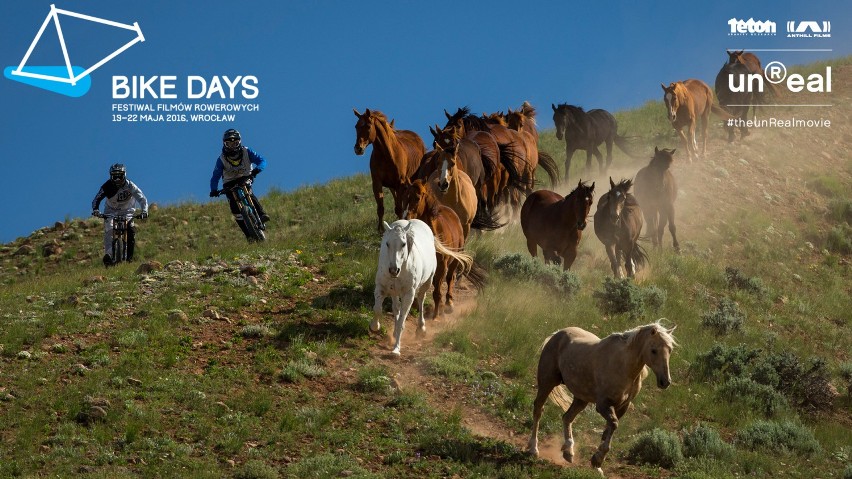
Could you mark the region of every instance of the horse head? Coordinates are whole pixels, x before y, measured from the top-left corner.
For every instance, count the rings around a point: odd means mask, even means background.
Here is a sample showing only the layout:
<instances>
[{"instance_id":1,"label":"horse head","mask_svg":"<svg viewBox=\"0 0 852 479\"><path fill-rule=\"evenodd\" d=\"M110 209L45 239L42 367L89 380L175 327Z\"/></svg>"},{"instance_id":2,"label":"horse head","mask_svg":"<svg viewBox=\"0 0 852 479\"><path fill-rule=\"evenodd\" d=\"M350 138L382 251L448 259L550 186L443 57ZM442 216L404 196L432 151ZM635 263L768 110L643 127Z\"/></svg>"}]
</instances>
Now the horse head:
<instances>
[{"instance_id":1,"label":"horse head","mask_svg":"<svg viewBox=\"0 0 852 479\"><path fill-rule=\"evenodd\" d=\"M364 115L360 113L355 109L353 107L353 111L358 120L355 126L356 132L356 141L354 147L355 155L363 155L365 150L368 145L373 143L376 139L376 131L375 118L372 111L366 108Z\"/></svg>"},{"instance_id":2,"label":"horse head","mask_svg":"<svg viewBox=\"0 0 852 479\"><path fill-rule=\"evenodd\" d=\"M741 63L745 63L741 57L745 50L725 50L729 57L728 64Z\"/></svg>"},{"instance_id":3,"label":"horse head","mask_svg":"<svg viewBox=\"0 0 852 479\"><path fill-rule=\"evenodd\" d=\"M448 148L443 148L440 144L436 145L436 151L438 151L441 166L439 180L439 189L442 193L446 193L449 189L455 175L457 160L457 152L458 138L455 138L455 142Z\"/></svg>"},{"instance_id":4,"label":"horse head","mask_svg":"<svg viewBox=\"0 0 852 479\"><path fill-rule=\"evenodd\" d=\"M496 124L504 126L508 126L507 119L507 115L500 111L489 114L483 113L479 118L490 124ZM511 112L511 108L509 111Z\"/></svg>"},{"instance_id":5,"label":"horse head","mask_svg":"<svg viewBox=\"0 0 852 479\"><path fill-rule=\"evenodd\" d=\"M434 130L431 126L430 131L433 135L434 139L433 143L433 147L437 149L439 145L444 150L449 150L456 147L461 137L459 133L459 127L456 125L451 125L442 129L436 124Z\"/></svg>"},{"instance_id":6,"label":"horse head","mask_svg":"<svg viewBox=\"0 0 852 479\"><path fill-rule=\"evenodd\" d=\"M586 218L588 217L593 202L595 182L589 185L580 180L577 186L565 199L571 198L576 209L575 212L575 216L577 219L577 230L583 230L586 228L587 224Z\"/></svg>"},{"instance_id":7,"label":"horse head","mask_svg":"<svg viewBox=\"0 0 852 479\"><path fill-rule=\"evenodd\" d=\"M664 149L660 150L655 145L655 151L654 155L651 159L650 166L658 170L663 171L669 169L674 160L673 156L677 149Z\"/></svg>"},{"instance_id":8,"label":"horse head","mask_svg":"<svg viewBox=\"0 0 852 479\"><path fill-rule=\"evenodd\" d=\"M613 223L617 223L620 221L622 212L626 203L628 191L632 186L632 180L628 179L621 180L618 184L614 183L610 176L610 180L611 190L604 196L606 197L605 204L609 218Z\"/></svg>"},{"instance_id":9,"label":"horse head","mask_svg":"<svg viewBox=\"0 0 852 479\"><path fill-rule=\"evenodd\" d=\"M395 223L393 227L386 222L383 222L385 229L382 240L380 258L384 258L385 266L391 277L395 278L399 277L402 267L411 251L413 244L412 232L410 223L405 226Z\"/></svg>"},{"instance_id":10,"label":"horse head","mask_svg":"<svg viewBox=\"0 0 852 479\"><path fill-rule=\"evenodd\" d=\"M664 92L664 101L667 111L667 115L670 122L675 122L677 119L677 112L681 105L681 98L678 92L678 83L673 82L667 87L661 83L661 86Z\"/></svg>"},{"instance_id":11,"label":"horse head","mask_svg":"<svg viewBox=\"0 0 852 479\"><path fill-rule=\"evenodd\" d=\"M405 190L403 198L406 206L404 219L421 218L426 210L427 197L430 190L422 180L418 179L411 183Z\"/></svg>"},{"instance_id":12,"label":"horse head","mask_svg":"<svg viewBox=\"0 0 852 479\"><path fill-rule=\"evenodd\" d=\"M669 363L670 356L673 348L676 344L674 338L671 333L675 328L667 329L663 327L658 323L655 323L642 327L636 332L637 338L641 345L641 361L653 371L656 377L658 388L665 389L670 386L671 382Z\"/></svg>"},{"instance_id":13,"label":"horse head","mask_svg":"<svg viewBox=\"0 0 852 479\"><path fill-rule=\"evenodd\" d=\"M506 116L506 120L508 128L519 131L521 131L527 119L526 115L520 110L514 111L510 108Z\"/></svg>"}]
</instances>

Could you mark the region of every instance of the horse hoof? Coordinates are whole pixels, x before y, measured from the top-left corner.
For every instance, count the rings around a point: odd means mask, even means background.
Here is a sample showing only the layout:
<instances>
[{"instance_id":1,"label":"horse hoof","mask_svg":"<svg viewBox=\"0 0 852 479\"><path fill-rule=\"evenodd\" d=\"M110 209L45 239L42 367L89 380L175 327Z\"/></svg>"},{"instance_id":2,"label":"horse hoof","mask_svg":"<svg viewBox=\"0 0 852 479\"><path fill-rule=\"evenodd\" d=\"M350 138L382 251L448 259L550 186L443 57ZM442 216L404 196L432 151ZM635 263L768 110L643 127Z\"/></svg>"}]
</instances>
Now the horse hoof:
<instances>
[{"instance_id":1,"label":"horse hoof","mask_svg":"<svg viewBox=\"0 0 852 479\"><path fill-rule=\"evenodd\" d=\"M399 348L397 348L391 351L393 355L398 357L401 356L401 353Z\"/></svg>"},{"instance_id":2,"label":"horse hoof","mask_svg":"<svg viewBox=\"0 0 852 479\"><path fill-rule=\"evenodd\" d=\"M450 314L453 312L454 308L452 303L447 303L444 307L444 313L449 314Z\"/></svg>"},{"instance_id":3,"label":"horse hoof","mask_svg":"<svg viewBox=\"0 0 852 479\"><path fill-rule=\"evenodd\" d=\"M604 473L602 469L603 468L597 467L596 470L601 476L601 477L605 477Z\"/></svg>"},{"instance_id":4,"label":"horse hoof","mask_svg":"<svg viewBox=\"0 0 852 479\"><path fill-rule=\"evenodd\" d=\"M370 324L369 328L371 332L376 333L380 331L381 327L380 323L376 322Z\"/></svg>"},{"instance_id":5,"label":"horse hoof","mask_svg":"<svg viewBox=\"0 0 852 479\"><path fill-rule=\"evenodd\" d=\"M416 334L417 336L421 336L425 335L426 331L425 325L421 327L418 327L416 330Z\"/></svg>"},{"instance_id":6,"label":"horse hoof","mask_svg":"<svg viewBox=\"0 0 852 479\"><path fill-rule=\"evenodd\" d=\"M574 457L573 453L570 453L566 451L563 451L563 457L565 461L569 463L573 463L573 459Z\"/></svg>"},{"instance_id":7,"label":"horse hoof","mask_svg":"<svg viewBox=\"0 0 852 479\"><path fill-rule=\"evenodd\" d=\"M600 469L602 465L603 461L603 457L600 457L600 453L596 453L592 456L591 460L591 464L593 468Z\"/></svg>"},{"instance_id":8,"label":"horse hoof","mask_svg":"<svg viewBox=\"0 0 852 479\"><path fill-rule=\"evenodd\" d=\"M539 451L537 447L536 447L528 450L528 452L531 456L536 458L539 457Z\"/></svg>"}]
</instances>

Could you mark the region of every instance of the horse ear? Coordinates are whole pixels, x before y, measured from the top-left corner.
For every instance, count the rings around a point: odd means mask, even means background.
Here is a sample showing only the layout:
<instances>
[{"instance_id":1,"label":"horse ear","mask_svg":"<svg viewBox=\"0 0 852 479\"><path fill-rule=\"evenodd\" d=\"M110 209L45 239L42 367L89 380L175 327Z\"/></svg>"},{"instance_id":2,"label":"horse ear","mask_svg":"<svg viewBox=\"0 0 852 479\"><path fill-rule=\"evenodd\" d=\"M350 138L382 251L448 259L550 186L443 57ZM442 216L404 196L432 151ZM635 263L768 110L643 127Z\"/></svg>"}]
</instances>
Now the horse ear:
<instances>
[{"instance_id":1,"label":"horse ear","mask_svg":"<svg viewBox=\"0 0 852 479\"><path fill-rule=\"evenodd\" d=\"M659 154L659 150L657 146L655 146L655 156L658 152Z\"/></svg>"},{"instance_id":2,"label":"horse ear","mask_svg":"<svg viewBox=\"0 0 852 479\"><path fill-rule=\"evenodd\" d=\"M449 114L445 108L444 110L445 116L446 116L448 120L452 119L452 115Z\"/></svg>"},{"instance_id":3,"label":"horse ear","mask_svg":"<svg viewBox=\"0 0 852 479\"><path fill-rule=\"evenodd\" d=\"M591 189L594 190L595 184L595 183L594 181L591 185Z\"/></svg>"},{"instance_id":4,"label":"horse ear","mask_svg":"<svg viewBox=\"0 0 852 479\"><path fill-rule=\"evenodd\" d=\"M673 156L676 150L677 149L672 149L671 151L671 155Z\"/></svg>"},{"instance_id":5,"label":"horse ear","mask_svg":"<svg viewBox=\"0 0 852 479\"><path fill-rule=\"evenodd\" d=\"M582 186L582 181L581 178L578 182L578 188Z\"/></svg>"},{"instance_id":6,"label":"horse ear","mask_svg":"<svg viewBox=\"0 0 852 479\"><path fill-rule=\"evenodd\" d=\"M358 109L353 108L353 111L356 117L360 118L362 115L356 110Z\"/></svg>"},{"instance_id":7,"label":"horse ear","mask_svg":"<svg viewBox=\"0 0 852 479\"><path fill-rule=\"evenodd\" d=\"M431 126L429 126L430 133L435 137L437 137L438 134L436 130Z\"/></svg>"},{"instance_id":8,"label":"horse ear","mask_svg":"<svg viewBox=\"0 0 852 479\"><path fill-rule=\"evenodd\" d=\"M558 110L557 109L556 105L552 103L551 106L554 112Z\"/></svg>"},{"instance_id":9,"label":"horse ear","mask_svg":"<svg viewBox=\"0 0 852 479\"><path fill-rule=\"evenodd\" d=\"M609 180L611 187L611 188L615 188L615 185L611 177L610 176Z\"/></svg>"},{"instance_id":10,"label":"horse ear","mask_svg":"<svg viewBox=\"0 0 852 479\"><path fill-rule=\"evenodd\" d=\"M662 82L660 85L664 92L668 91L666 89L666 87Z\"/></svg>"},{"instance_id":11,"label":"horse ear","mask_svg":"<svg viewBox=\"0 0 852 479\"><path fill-rule=\"evenodd\" d=\"M395 126L395 117L394 120L393 118L389 124L390 128L394 128Z\"/></svg>"},{"instance_id":12,"label":"horse ear","mask_svg":"<svg viewBox=\"0 0 852 479\"><path fill-rule=\"evenodd\" d=\"M387 231L391 229L390 225L385 221L383 221L383 225L386 232Z\"/></svg>"}]
</instances>

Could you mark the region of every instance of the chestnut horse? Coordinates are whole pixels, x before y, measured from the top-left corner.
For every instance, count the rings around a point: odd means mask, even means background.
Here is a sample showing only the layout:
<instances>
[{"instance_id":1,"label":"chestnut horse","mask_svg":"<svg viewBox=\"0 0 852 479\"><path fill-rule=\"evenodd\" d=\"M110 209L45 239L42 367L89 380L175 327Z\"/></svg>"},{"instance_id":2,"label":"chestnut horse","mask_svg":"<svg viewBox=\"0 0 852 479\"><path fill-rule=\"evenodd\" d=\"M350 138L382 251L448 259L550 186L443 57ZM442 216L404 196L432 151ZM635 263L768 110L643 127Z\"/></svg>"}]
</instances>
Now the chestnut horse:
<instances>
[{"instance_id":1,"label":"chestnut horse","mask_svg":"<svg viewBox=\"0 0 852 479\"><path fill-rule=\"evenodd\" d=\"M594 182L590 185L580 181L575 189L564 198L553 191L539 190L527 197L521 210L521 226L527 241L528 250L534 258L537 254L537 247L541 246L545 263L562 264L563 270L568 270L572 265L576 257L579 244L593 200L594 192Z\"/></svg>"},{"instance_id":2,"label":"chestnut horse","mask_svg":"<svg viewBox=\"0 0 852 479\"><path fill-rule=\"evenodd\" d=\"M457 214L450 208L441 204L427 185L421 180L415 180L405 191L405 203L407 207L405 214L406 219L418 219L429 225L435 236L448 248L457 252L462 251L465 241L462 224ZM484 271L480 268L473 265L467 267L450 256L437 252L437 267L433 280L433 297L434 307L432 319L436 318L441 312L442 296L441 292L442 284L446 281L447 287L445 298L446 312L452 312L454 302L453 295L457 273L462 273L480 290L484 285Z\"/></svg>"},{"instance_id":3,"label":"chestnut horse","mask_svg":"<svg viewBox=\"0 0 852 479\"><path fill-rule=\"evenodd\" d=\"M623 278L620 266L620 261L624 260L626 272L629 277L634 277L637 264L642 267L647 261L647 257L643 248L637 243L643 226L642 212L638 203L633 195L628 192L632 186L632 181L628 179L622 180L617 186L610 177L611 190L600 197L594 217L594 228L596 235L604 245L611 264L612 271L616 278Z\"/></svg>"},{"instance_id":4,"label":"chestnut horse","mask_svg":"<svg viewBox=\"0 0 852 479\"><path fill-rule=\"evenodd\" d=\"M477 212L477 202L476 191L468 175L457 167L457 149L445 150L440 145L436 145L436 150L440 166L439 170L433 172L429 177L427 182L438 200L455 211L461 222L465 240L469 235L470 229Z\"/></svg>"},{"instance_id":5,"label":"chestnut horse","mask_svg":"<svg viewBox=\"0 0 852 479\"><path fill-rule=\"evenodd\" d=\"M363 155L367 146L373 144L373 149L370 159L370 170L372 182L372 188L377 207L378 231L383 235L384 195L383 188L388 188L393 196L395 213L400 218L403 210L400 200L403 190L417 169L425 151L425 146L421 138L414 132L407 130L396 130L381 111L367 109L363 115L353 108L354 113L358 120L355 126L356 132L356 140L354 148L356 155Z\"/></svg>"},{"instance_id":6,"label":"chestnut horse","mask_svg":"<svg viewBox=\"0 0 852 479\"><path fill-rule=\"evenodd\" d=\"M667 87L661 83L664 94L664 101L668 118L670 122L681 138L687 151L690 162L698 156L698 146L696 138L696 130L700 124L702 140L701 155L706 155L707 128L711 111L727 119L733 117L713 103L713 93L709 86L701 80L689 79L681 82L673 82ZM682 131L687 127L687 135Z\"/></svg>"},{"instance_id":7,"label":"chestnut horse","mask_svg":"<svg viewBox=\"0 0 852 479\"><path fill-rule=\"evenodd\" d=\"M562 417L564 440L562 448L563 459L573 463L574 447L572 424L577 415L589 404L594 404L596 411L607 421L600 445L591 459L591 465L599 471L611 446L611 441L619 420L627 411L640 390L649 368L654 372L658 388L665 389L671 385L669 361L673 349L677 344L672 334L675 328L667 329L658 322L613 334L601 339L592 333L577 327L569 327L558 331L546 338L541 347L537 371L537 393L534 401L532 432L527 449L534 457L538 455L538 429L543 407L548 397L565 411ZM566 393L566 388L573 395L573 399Z\"/></svg>"},{"instance_id":8,"label":"chestnut horse","mask_svg":"<svg viewBox=\"0 0 852 479\"><path fill-rule=\"evenodd\" d=\"M675 151L674 149L666 149L660 150L655 146L655 153L648 165L637 172L634 183L635 196L643 212L654 247L662 247L662 239L665 227L668 222L670 233L673 239L673 248L679 252L679 243L676 235L674 202L677 196L677 183L670 169Z\"/></svg>"},{"instance_id":9,"label":"chestnut horse","mask_svg":"<svg viewBox=\"0 0 852 479\"><path fill-rule=\"evenodd\" d=\"M524 141L526 152L528 158L533 157L537 158L537 163L547 174L553 188L558 184L558 168L553 158L548 154L540 150L538 146L539 135L537 131L535 118L536 114L535 108L527 102L524 102L521 108L516 111L509 109L506 117L506 121L510 129L520 132Z\"/></svg>"}]
</instances>

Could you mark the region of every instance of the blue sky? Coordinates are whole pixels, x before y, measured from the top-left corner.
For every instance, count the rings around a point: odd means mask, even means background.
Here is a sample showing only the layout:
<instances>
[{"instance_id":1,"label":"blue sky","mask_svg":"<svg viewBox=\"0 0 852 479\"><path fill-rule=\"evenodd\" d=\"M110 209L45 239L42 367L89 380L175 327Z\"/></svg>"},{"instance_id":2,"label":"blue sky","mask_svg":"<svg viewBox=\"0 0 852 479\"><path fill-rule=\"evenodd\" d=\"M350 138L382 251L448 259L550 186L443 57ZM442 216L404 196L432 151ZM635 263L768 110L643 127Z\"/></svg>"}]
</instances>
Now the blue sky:
<instances>
[{"instance_id":1,"label":"blue sky","mask_svg":"<svg viewBox=\"0 0 852 479\"><path fill-rule=\"evenodd\" d=\"M517 1L450 2L446 1L318 2L266 1L229 2L218 0L174 2L157 1L53 0L58 8L128 24L137 22L146 38L91 73L91 90L75 99L0 77L5 174L0 177L0 242L7 242L60 219L88 216L91 201L112 163L122 162L150 200L163 205L207 200L208 185L223 130L233 127L242 131L244 142L268 159L267 171L257 179L256 191L261 194L274 187L287 191L368 170L368 157L353 155L355 117L351 109L380 109L396 120L397 127L416 131L430 143L429 126L444 122L443 110L468 105L477 113L517 108L525 99L540 109L539 128L552 128L549 104L563 102L613 110L634 107L661 96L659 84L693 77L712 82L729 48L831 48L833 52L779 53L761 55L790 65L852 54L852 3L827 1L591 2L547 1L525 5ZM259 104L259 111L237 113L234 122L113 122L113 104ZM71 62L87 68L136 36L132 32L68 17L60 19ZM0 20L0 49L3 68L19 64L50 9L50 1L29 0L9 6ZM175 99L113 99L113 76L173 76ZM257 80L257 98L244 99L238 86L235 98L188 99L187 84L190 75L212 80L253 75ZM788 20L832 21L831 39L788 39L784 29ZM27 65L64 65L55 29L50 24ZM779 32L775 37L730 36L730 18L775 21Z\"/></svg>"}]
</instances>

